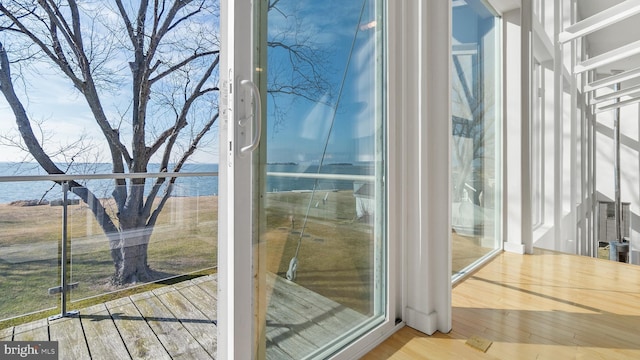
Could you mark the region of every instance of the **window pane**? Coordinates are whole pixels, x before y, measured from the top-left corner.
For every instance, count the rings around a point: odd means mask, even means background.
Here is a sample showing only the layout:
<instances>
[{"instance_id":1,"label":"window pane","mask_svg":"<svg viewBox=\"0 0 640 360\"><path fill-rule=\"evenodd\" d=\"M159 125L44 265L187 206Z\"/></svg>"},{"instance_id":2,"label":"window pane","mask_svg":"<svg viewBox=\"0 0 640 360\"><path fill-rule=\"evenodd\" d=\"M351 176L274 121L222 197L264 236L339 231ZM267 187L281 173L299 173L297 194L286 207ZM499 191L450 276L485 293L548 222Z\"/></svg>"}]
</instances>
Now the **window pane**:
<instances>
[{"instance_id":1,"label":"window pane","mask_svg":"<svg viewBox=\"0 0 640 360\"><path fill-rule=\"evenodd\" d=\"M385 285L382 274L385 262L384 215L384 137L382 75L383 67L381 6L379 1L331 1L327 2L282 0L268 10L267 67L267 120L263 169L267 176L262 185L264 194L260 216L261 237L264 244L266 321L256 327L263 330L267 358L274 359L326 357L384 320ZM328 17L327 9L333 9Z\"/></svg>"},{"instance_id":2,"label":"window pane","mask_svg":"<svg viewBox=\"0 0 640 360\"><path fill-rule=\"evenodd\" d=\"M500 247L500 166L499 70L497 18L484 5L481 0L469 0L462 2L454 2L452 26L453 65L452 74L452 179L453 272L458 273L482 257Z\"/></svg>"}]
</instances>

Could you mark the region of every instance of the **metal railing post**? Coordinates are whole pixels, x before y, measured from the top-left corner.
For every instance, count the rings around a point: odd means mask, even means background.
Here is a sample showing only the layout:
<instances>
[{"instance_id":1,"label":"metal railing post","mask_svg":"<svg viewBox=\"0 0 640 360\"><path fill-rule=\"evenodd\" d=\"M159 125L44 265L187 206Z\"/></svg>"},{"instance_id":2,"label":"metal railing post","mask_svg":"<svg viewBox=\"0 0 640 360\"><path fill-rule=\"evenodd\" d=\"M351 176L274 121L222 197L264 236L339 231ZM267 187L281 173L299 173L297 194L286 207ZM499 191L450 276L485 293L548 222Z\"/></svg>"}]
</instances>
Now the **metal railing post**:
<instances>
[{"instance_id":1,"label":"metal railing post","mask_svg":"<svg viewBox=\"0 0 640 360\"><path fill-rule=\"evenodd\" d=\"M61 297L61 314L66 314L67 292L68 275L67 268L67 260L68 262L67 250L68 230L67 232L68 222L68 191L69 187L68 182L65 181L62 186L63 194L63 205L62 228L62 239L61 262L61 284L62 288Z\"/></svg>"},{"instance_id":2,"label":"metal railing post","mask_svg":"<svg viewBox=\"0 0 640 360\"><path fill-rule=\"evenodd\" d=\"M68 271L69 255L68 222L68 200L69 182L67 181L62 182L63 198L62 234L61 247L61 286L56 288L49 289L49 294L54 294L58 292L61 294L61 314L50 317L49 320L53 320L63 318L63 317L77 315L79 311L67 311L67 302L70 290L76 287L79 283L69 284L69 275Z\"/></svg>"}]
</instances>

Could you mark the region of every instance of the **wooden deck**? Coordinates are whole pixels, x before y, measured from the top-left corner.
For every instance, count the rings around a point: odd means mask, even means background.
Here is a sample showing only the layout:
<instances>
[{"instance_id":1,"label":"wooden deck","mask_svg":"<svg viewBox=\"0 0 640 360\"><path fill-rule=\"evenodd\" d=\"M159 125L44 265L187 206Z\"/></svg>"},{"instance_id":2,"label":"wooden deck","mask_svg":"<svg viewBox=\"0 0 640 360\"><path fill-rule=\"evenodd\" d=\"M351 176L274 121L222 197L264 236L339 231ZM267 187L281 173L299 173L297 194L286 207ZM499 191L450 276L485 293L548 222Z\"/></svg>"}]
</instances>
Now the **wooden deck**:
<instances>
[{"instance_id":1,"label":"wooden deck","mask_svg":"<svg viewBox=\"0 0 640 360\"><path fill-rule=\"evenodd\" d=\"M217 286L216 275L211 275L97 305L81 310L78 316L50 321L46 319L6 329L0 330L0 341L58 341L61 359L154 359L215 359L217 346L216 309ZM268 276L268 286L272 295L267 323L267 356L272 359L296 359L315 350L342 329L353 326L364 319L363 315L279 277Z\"/></svg>"},{"instance_id":2,"label":"wooden deck","mask_svg":"<svg viewBox=\"0 0 640 360\"><path fill-rule=\"evenodd\" d=\"M364 360L386 359L640 359L640 266L617 263L611 261L538 250L535 255L502 254L455 287L452 296L453 330L447 334L437 333L430 337L406 326L367 355ZM465 343L473 336L492 343L487 351L483 352Z\"/></svg>"}]
</instances>

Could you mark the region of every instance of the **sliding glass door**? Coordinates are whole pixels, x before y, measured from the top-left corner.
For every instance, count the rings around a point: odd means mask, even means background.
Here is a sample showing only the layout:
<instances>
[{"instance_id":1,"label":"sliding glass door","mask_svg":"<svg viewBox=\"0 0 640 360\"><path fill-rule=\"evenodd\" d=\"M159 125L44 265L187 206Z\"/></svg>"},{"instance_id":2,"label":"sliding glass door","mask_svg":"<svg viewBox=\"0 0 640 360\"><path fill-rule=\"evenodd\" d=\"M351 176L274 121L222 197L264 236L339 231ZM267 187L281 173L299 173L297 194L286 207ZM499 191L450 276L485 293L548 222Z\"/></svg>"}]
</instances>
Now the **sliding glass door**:
<instances>
[{"instance_id":1,"label":"sliding glass door","mask_svg":"<svg viewBox=\"0 0 640 360\"><path fill-rule=\"evenodd\" d=\"M384 182L386 170L384 14L382 0L333 0L320 2L309 0L271 0L258 2L224 1L223 41L229 41L221 78L223 124L222 149L227 155L221 166L221 192L226 190L230 198L220 203L229 211L220 218L228 228L220 234L228 239L221 247L220 264L221 308L229 314L221 314L221 333L227 329L233 333L220 334L222 353L229 355L249 354L253 358L282 359L322 358L334 354L387 319L387 290L386 187ZM249 309L249 316L240 309Z\"/></svg>"}]
</instances>

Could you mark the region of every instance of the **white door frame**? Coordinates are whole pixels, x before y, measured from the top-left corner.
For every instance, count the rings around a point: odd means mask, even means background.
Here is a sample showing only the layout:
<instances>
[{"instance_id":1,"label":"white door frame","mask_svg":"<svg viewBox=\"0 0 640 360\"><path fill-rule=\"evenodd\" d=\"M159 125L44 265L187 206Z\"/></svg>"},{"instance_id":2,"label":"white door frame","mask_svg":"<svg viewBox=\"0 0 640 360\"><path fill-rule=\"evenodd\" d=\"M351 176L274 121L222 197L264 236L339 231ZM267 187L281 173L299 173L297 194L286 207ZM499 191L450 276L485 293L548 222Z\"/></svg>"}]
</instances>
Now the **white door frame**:
<instances>
[{"instance_id":1,"label":"white door frame","mask_svg":"<svg viewBox=\"0 0 640 360\"><path fill-rule=\"evenodd\" d=\"M252 164L256 155L252 151L239 157L239 149L244 146L251 136L239 130L238 122L251 115L250 102L250 93L242 89L240 81L253 79L252 59L253 29L252 0L221 0L220 15L221 49L220 76L220 95L221 100L219 185L218 278L218 324L218 359L252 359L255 352L253 338L252 244L254 225L251 207L253 192Z\"/></svg>"}]
</instances>

